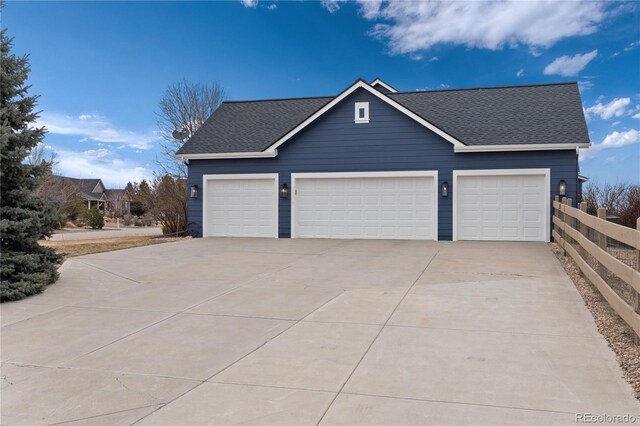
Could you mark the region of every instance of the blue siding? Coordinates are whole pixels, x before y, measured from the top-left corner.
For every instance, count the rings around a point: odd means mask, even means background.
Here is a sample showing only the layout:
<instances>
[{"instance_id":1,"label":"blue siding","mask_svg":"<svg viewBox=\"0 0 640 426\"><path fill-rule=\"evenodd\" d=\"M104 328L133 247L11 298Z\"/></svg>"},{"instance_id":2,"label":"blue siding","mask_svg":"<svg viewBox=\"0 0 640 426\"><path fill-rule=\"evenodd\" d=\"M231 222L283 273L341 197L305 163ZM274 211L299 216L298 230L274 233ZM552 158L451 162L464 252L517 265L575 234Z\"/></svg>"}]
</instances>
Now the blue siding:
<instances>
[{"instance_id":1,"label":"blue siding","mask_svg":"<svg viewBox=\"0 0 640 426\"><path fill-rule=\"evenodd\" d=\"M280 173L280 184L287 183L291 188L290 173L326 172L438 170L439 185L444 181L450 182L451 194L456 189L451 187L453 170L478 169L551 168L551 195L556 195L560 179L567 181L567 196L576 199L578 162L576 150L479 153L454 153L452 144L362 89L354 93L280 147L276 158L209 160L191 160L189 167L189 185L197 184L202 187L202 174L263 173ZM452 240L452 197L450 193L448 198L439 197L438 212L439 240ZM193 236L200 236L202 231L202 196L188 201L190 230ZM290 237L290 199L279 199L279 237ZM354 124L354 102L370 102L370 122L366 124Z\"/></svg>"}]
</instances>

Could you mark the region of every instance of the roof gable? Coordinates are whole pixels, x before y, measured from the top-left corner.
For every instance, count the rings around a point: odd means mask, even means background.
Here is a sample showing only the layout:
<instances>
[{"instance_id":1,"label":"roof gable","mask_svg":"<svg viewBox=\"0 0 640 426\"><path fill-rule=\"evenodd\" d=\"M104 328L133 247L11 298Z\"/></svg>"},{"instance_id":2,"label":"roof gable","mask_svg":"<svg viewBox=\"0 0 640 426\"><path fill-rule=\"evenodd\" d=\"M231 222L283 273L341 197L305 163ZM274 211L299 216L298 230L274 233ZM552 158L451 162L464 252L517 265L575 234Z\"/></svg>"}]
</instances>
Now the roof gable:
<instances>
[{"instance_id":1,"label":"roof gable","mask_svg":"<svg viewBox=\"0 0 640 426\"><path fill-rule=\"evenodd\" d=\"M367 91L429 129L454 145L465 145L451 135L443 131L436 126L419 116L410 110L369 85L364 81L359 79L352 85L303 121L269 146L265 151L270 152L274 152L280 146L303 129L323 115L332 108L358 89L362 89Z\"/></svg>"},{"instance_id":2,"label":"roof gable","mask_svg":"<svg viewBox=\"0 0 640 426\"><path fill-rule=\"evenodd\" d=\"M388 84L383 81L379 78L377 78L372 81L371 86L372 87L376 88L384 93L395 93L399 91L397 90Z\"/></svg>"}]
</instances>

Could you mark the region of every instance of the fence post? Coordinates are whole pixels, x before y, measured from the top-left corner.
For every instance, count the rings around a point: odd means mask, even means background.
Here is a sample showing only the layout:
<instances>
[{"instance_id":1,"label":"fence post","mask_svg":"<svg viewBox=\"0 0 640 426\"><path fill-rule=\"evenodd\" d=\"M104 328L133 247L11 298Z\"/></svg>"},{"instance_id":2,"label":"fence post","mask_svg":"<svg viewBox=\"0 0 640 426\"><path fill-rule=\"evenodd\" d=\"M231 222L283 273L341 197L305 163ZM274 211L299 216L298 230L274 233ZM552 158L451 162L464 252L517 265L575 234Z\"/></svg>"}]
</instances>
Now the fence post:
<instances>
[{"instance_id":1,"label":"fence post","mask_svg":"<svg viewBox=\"0 0 640 426\"><path fill-rule=\"evenodd\" d=\"M598 244L600 248L606 251L607 247L607 237L604 233L598 232ZM606 221L606 209L604 208L598 208L597 212L597 216L598 218Z\"/></svg>"},{"instance_id":2,"label":"fence post","mask_svg":"<svg viewBox=\"0 0 640 426\"><path fill-rule=\"evenodd\" d=\"M635 313L640 315L640 293L635 292L635 300L634 307ZM640 250L636 249L636 270L640 271ZM634 333L635 344L640 344L640 336ZM636 229L640 232L640 218L638 218L636 222Z\"/></svg>"},{"instance_id":3,"label":"fence post","mask_svg":"<svg viewBox=\"0 0 640 426\"><path fill-rule=\"evenodd\" d=\"M555 203L552 203L553 207L553 217L560 219L559 212L559 208L555 207ZM557 227L553 221L552 217L552 222L553 228L559 235L560 231L559 227ZM559 203L559 196L555 194L554 198L554 202ZM554 238L554 242L559 245L560 245L560 241L555 241L556 239Z\"/></svg>"},{"instance_id":4,"label":"fence post","mask_svg":"<svg viewBox=\"0 0 640 426\"><path fill-rule=\"evenodd\" d=\"M579 230L582 235L587 239L590 240L589 237L589 227L584 223L581 220L577 219L577 221L579 225ZM584 212L585 214L587 211L587 203L583 201L578 204L580 211ZM581 256L585 259L587 258L586 253L586 249L580 245L581 249Z\"/></svg>"},{"instance_id":5,"label":"fence post","mask_svg":"<svg viewBox=\"0 0 640 426\"><path fill-rule=\"evenodd\" d=\"M566 216L564 212L564 208L566 204L567 200L566 196L561 198L560 215L560 219L562 223L562 227L559 231L559 233L562 239L561 248L561 252L563 256L566 256L565 243L566 245L566 236L564 230L564 229L566 225Z\"/></svg>"},{"instance_id":6,"label":"fence post","mask_svg":"<svg viewBox=\"0 0 640 426\"><path fill-rule=\"evenodd\" d=\"M565 215L565 230L567 226L569 226L575 229L575 219L569 215ZM571 198L567 198L566 201L567 206L571 207L573 206ZM567 243L568 239L568 235L567 237L565 232L565 243Z\"/></svg>"}]
</instances>

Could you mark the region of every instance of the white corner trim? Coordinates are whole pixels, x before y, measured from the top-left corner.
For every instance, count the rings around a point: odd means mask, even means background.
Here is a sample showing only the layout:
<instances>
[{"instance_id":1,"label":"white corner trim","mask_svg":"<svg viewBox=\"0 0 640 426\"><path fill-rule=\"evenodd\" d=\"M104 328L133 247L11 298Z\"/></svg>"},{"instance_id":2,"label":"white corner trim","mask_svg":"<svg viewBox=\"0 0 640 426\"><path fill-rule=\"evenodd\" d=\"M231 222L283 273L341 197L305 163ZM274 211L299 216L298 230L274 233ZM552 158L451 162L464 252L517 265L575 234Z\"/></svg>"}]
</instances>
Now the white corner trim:
<instances>
[{"instance_id":1,"label":"white corner trim","mask_svg":"<svg viewBox=\"0 0 640 426\"><path fill-rule=\"evenodd\" d=\"M454 146L454 152L498 152L521 151L535 151L558 150L569 150L585 148L589 148L591 144L587 143L579 144L572 143L570 144L521 144L499 145L470 145Z\"/></svg>"},{"instance_id":2,"label":"white corner trim","mask_svg":"<svg viewBox=\"0 0 640 426\"><path fill-rule=\"evenodd\" d=\"M383 81L378 78L376 78L371 84L372 87L379 85L385 88L391 92L393 93L397 93L398 91Z\"/></svg>"},{"instance_id":3,"label":"white corner trim","mask_svg":"<svg viewBox=\"0 0 640 426\"><path fill-rule=\"evenodd\" d=\"M356 90L362 88L421 124L451 143L455 146L464 146L463 143L426 120L411 111L402 105L372 87L362 80L358 80L351 86L345 90L324 106L267 148L264 152L270 152L274 151L280 146L311 123L328 111Z\"/></svg>"},{"instance_id":4,"label":"white corner trim","mask_svg":"<svg viewBox=\"0 0 640 426\"><path fill-rule=\"evenodd\" d=\"M207 237L207 185L209 181L222 180L262 179L271 179L275 181L275 189L274 194L273 207L275 214L275 233L274 238L279 238L279 196L278 192L279 186L279 173L263 173L259 174L204 174L202 177L202 236Z\"/></svg>"},{"instance_id":5,"label":"white corner trim","mask_svg":"<svg viewBox=\"0 0 640 426\"><path fill-rule=\"evenodd\" d=\"M541 175L545 177L545 217L546 233L545 241L550 243L551 227L550 198L551 194L550 183L550 168L537 168L535 169L492 169L470 170L453 170L453 182L452 189L453 193L452 204L452 222L453 226L452 233L452 240L457 242L457 185L459 176L497 176L520 175Z\"/></svg>"},{"instance_id":6,"label":"white corner trim","mask_svg":"<svg viewBox=\"0 0 640 426\"><path fill-rule=\"evenodd\" d=\"M402 171L380 172L338 172L316 173L291 173L291 217L290 232L291 238L296 238L295 226L296 198L296 181L300 179L306 179L357 178L401 177L433 177L434 185L434 237L433 241L438 241L438 203L439 197L438 170L432 171Z\"/></svg>"},{"instance_id":7,"label":"white corner trim","mask_svg":"<svg viewBox=\"0 0 640 426\"><path fill-rule=\"evenodd\" d=\"M245 158L272 158L277 156L277 150L266 152L252 152L218 153L187 154L176 155L176 158L181 161L188 160L220 159Z\"/></svg>"}]
</instances>

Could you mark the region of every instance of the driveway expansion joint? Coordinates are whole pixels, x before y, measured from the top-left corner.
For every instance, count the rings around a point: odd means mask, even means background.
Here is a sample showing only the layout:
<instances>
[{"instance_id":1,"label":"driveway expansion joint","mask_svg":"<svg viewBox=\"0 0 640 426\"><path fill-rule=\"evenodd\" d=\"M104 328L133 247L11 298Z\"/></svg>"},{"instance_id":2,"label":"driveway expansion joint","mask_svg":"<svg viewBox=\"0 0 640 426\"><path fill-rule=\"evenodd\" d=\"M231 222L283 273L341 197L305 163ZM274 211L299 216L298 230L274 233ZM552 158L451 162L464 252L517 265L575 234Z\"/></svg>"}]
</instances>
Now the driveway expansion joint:
<instances>
[{"instance_id":1,"label":"driveway expansion joint","mask_svg":"<svg viewBox=\"0 0 640 426\"><path fill-rule=\"evenodd\" d=\"M257 351L273 340L280 336L300 322L305 318L323 307L344 293L344 291L337 294L320 306L315 309L303 318L295 321L291 321L290 325L277 334L268 339L260 345L246 354L231 363L218 371L195 386L174 398L155 410L132 423L132 426L140 422L165 406L177 400L200 386L204 383L208 382L213 378Z\"/></svg>"},{"instance_id":2,"label":"driveway expansion joint","mask_svg":"<svg viewBox=\"0 0 640 426\"><path fill-rule=\"evenodd\" d=\"M346 385L349 381L382 332L386 327L388 323L411 290L424 274L438 254L441 251L438 249L429 260L427 264L413 282L406 290L403 295L387 318L384 324L382 324L378 332L374 337L362 356L360 358L329 404L316 424L316 426L319 426L329 410L343 390Z\"/></svg>"}]
</instances>

